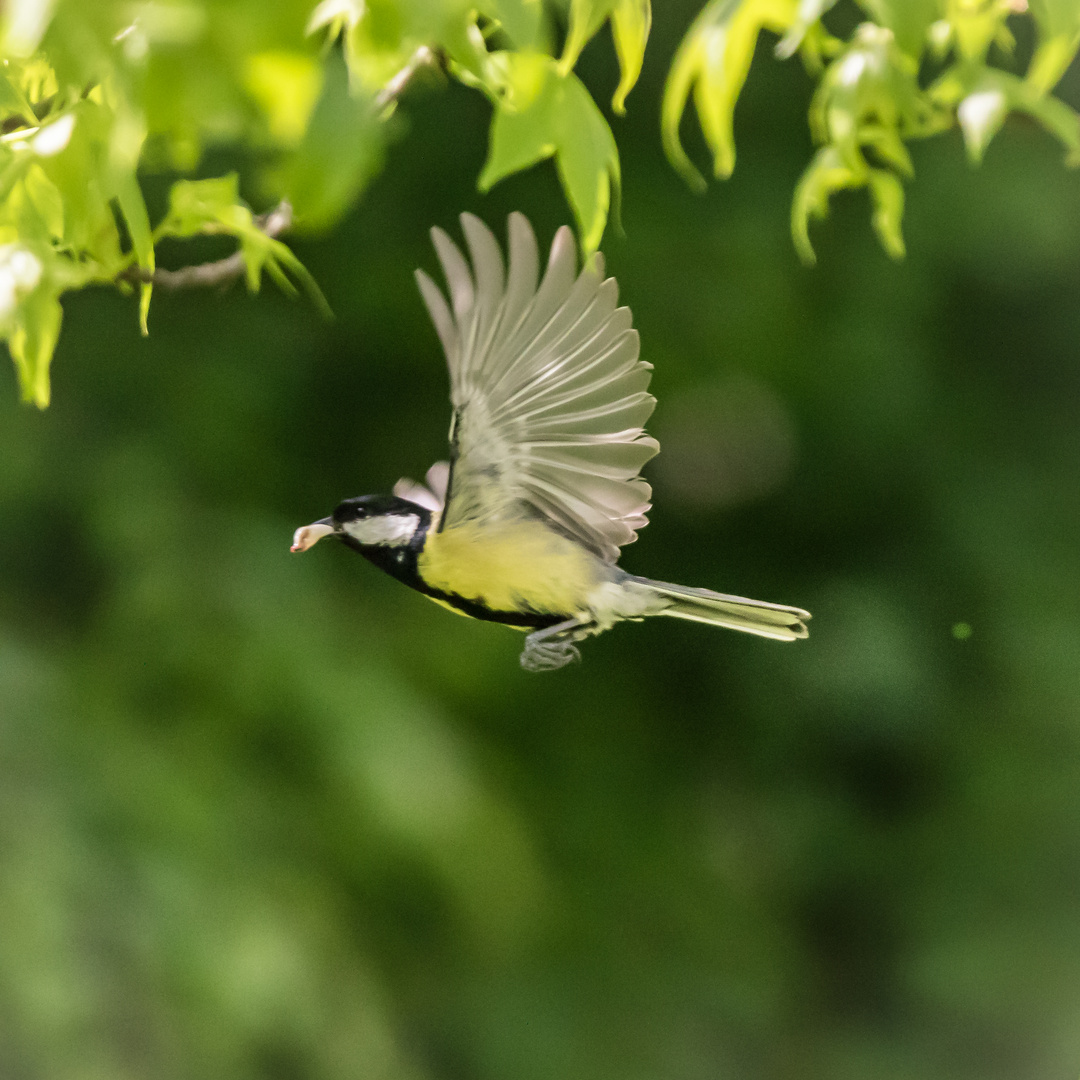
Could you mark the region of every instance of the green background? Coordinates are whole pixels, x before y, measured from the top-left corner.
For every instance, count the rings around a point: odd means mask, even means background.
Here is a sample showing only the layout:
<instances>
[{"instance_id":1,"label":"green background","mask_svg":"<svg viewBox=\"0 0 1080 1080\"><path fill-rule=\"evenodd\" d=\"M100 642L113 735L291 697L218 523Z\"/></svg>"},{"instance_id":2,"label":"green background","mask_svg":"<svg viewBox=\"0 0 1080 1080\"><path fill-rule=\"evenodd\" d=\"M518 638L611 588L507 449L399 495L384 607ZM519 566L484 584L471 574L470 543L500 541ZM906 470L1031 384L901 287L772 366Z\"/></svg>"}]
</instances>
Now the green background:
<instances>
[{"instance_id":1,"label":"green background","mask_svg":"<svg viewBox=\"0 0 1080 1080\"><path fill-rule=\"evenodd\" d=\"M22 407L7 376L0 399L0 1068L4 1080L338 1080L814 1080L1044 1080L1080 1072L1080 183L1043 132L1014 119L973 172L956 133L916 148L903 263L888 262L870 232L864 195L843 199L815 234L819 267L799 266L787 232L790 193L811 151L804 118L811 80L761 47L736 117L740 159L733 181L694 197L663 161L656 124L662 79L695 4L660 5L642 82L614 127L624 164L623 236L603 244L654 367L654 521L622 559L631 572L804 606L814 613L810 641L789 646L659 619L586 642L582 665L540 677L519 670L517 634L451 616L332 544L291 557L291 530L445 456L445 365L410 272L436 266L426 229L472 209L504 235L506 213L525 210L545 243L568 215L549 164L477 196L489 107L459 86L410 92L384 174L331 237L296 242L338 317L331 324L273 292L157 296L148 341L138 337L133 302L104 291L69 298L48 412ZM618 79L606 33L586 51L581 71L601 101ZM1077 104L1075 71L1059 92Z\"/></svg>"}]
</instances>

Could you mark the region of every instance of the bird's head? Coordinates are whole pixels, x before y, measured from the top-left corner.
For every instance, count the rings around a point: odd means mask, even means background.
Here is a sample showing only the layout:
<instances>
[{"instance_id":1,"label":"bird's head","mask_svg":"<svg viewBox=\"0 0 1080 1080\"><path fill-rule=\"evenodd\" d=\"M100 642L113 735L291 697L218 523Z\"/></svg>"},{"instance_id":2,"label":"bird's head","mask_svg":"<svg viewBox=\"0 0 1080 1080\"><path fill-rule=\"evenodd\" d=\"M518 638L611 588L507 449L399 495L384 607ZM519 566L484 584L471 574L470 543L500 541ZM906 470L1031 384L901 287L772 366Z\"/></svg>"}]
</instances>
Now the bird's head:
<instances>
[{"instance_id":1,"label":"bird's head","mask_svg":"<svg viewBox=\"0 0 1080 1080\"><path fill-rule=\"evenodd\" d=\"M403 547L409 544L419 527L430 524L430 511L410 501L391 495L369 495L344 500L331 516L295 530L291 552L305 552L325 536L334 535L350 546L360 548L383 547Z\"/></svg>"}]
</instances>

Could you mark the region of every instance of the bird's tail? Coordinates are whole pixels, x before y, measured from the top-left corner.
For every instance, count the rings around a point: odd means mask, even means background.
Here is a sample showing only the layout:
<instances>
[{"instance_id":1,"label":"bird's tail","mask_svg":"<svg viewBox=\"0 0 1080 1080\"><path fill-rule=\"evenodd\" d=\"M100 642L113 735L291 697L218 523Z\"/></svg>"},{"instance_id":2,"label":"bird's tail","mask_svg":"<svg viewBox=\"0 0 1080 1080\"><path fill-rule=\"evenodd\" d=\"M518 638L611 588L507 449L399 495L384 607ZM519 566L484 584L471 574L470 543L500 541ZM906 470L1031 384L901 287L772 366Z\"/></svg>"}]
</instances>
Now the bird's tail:
<instances>
[{"instance_id":1,"label":"bird's tail","mask_svg":"<svg viewBox=\"0 0 1080 1080\"><path fill-rule=\"evenodd\" d=\"M763 602L741 597L722 594L705 589L687 587L629 575L630 580L646 588L655 595L669 601L657 614L716 625L782 641L790 641L808 637L808 631L805 622L811 618L810 613L799 608Z\"/></svg>"}]
</instances>

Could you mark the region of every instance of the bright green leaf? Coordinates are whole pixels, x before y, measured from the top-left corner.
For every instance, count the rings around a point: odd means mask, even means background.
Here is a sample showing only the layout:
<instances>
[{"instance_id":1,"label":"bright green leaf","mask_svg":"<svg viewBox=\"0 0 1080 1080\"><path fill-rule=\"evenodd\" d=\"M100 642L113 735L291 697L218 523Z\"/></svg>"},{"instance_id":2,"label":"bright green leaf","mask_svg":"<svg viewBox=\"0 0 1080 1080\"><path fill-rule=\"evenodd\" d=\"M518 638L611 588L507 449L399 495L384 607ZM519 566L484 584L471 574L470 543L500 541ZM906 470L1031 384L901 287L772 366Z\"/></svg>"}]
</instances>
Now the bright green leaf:
<instances>
[{"instance_id":1,"label":"bright green leaf","mask_svg":"<svg viewBox=\"0 0 1080 1080\"><path fill-rule=\"evenodd\" d=\"M49 239L59 241L64 235L64 208L62 196L56 186L45 173L40 164L35 162L30 165L25 175L24 184L30 201L40 216Z\"/></svg>"},{"instance_id":2,"label":"bright green leaf","mask_svg":"<svg viewBox=\"0 0 1080 1080\"><path fill-rule=\"evenodd\" d=\"M136 174L140 154L146 135L145 125L132 113L125 111L119 114L113 127L108 152L106 182L109 193L115 197L125 221L138 264L143 269L151 273L155 266L154 242L148 214ZM152 288L148 282L140 285L140 327L144 336L148 331L147 320Z\"/></svg>"},{"instance_id":3,"label":"bright green leaf","mask_svg":"<svg viewBox=\"0 0 1080 1080\"><path fill-rule=\"evenodd\" d=\"M315 7L310 16L304 31L309 35L325 29L332 41L358 24L365 14L364 0L322 0Z\"/></svg>"},{"instance_id":4,"label":"bright green leaf","mask_svg":"<svg viewBox=\"0 0 1080 1080\"><path fill-rule=\"evenodd\" d=\"M799 0L794 18L784 35L775 48L776 55L782 59L790 58L803 43L810 29L836 4L837 0Z\"/></svg>"},{"instance_id":5,"label":"bright green leaf","mask_svg":"<svg viewBox=\"0 0 1080 1080\"><path fill-rule=\"evenodd\" d=\"M782 33L790 27L797 14L796 0L711 0L692 25L675 56L666 84L662 107L662 132L665 149L673 165L695 189L704 189L705 181L688 157L681 144L679 128L686 103L692 90L703 133L714 156L714 174L721 179L730 176L735 164L733 117L735 105L748 73L758 35L763 28Z\"/></svg>"},{"instance_id":6,"label":"bright green leaf","mask_svg":"<svg viewBox=\"0 0 1080 1080\"><path fill-rule=\"evenodd\" d=\"M1009 111L1006 95L1000 86L988 86L968 94L958 105L957 114L969 158L974 165L980 162L990 141L1000 129Z\"/></svg>"},{"instance_id":7,"label":"bright green leaf","mask_svg":"<svg viewBox=\"0 0 1080 1080\"><path fill-rule=\"evenodd\" d=\"M863 146L872 149L878 158L904 177L911 178L914 174L914 167L909 151L896 129L869 122L861 126L859 132L860 141Z\"/></svg>"},{"instance_id":8,"label":"bright green leaf","mask_svg":"<svg viewBox=\"0 0 1080 1080\"><path fill-rule=\"evenodd\" d=\"M952 114L919 87L916 62L898 46L892 30L866 22L858 28L847 48L827 67L810 108L810 125L816 141L825 143L798 184L792 210L792 227L796 247L804 261L814 261L808 234L809 218L826 216L830 196L841 189L869 186L873 207L872 222L886 252L896 259L904 255L901 225L905 197L900 177L913 175L913 166L904 139L929 135L952 124ZM877 169L872 163L888 166Z\"/></svg>"},{"instance_id":9,"label":"bright green leaf","mask_svg":"<svg viewBox=\"0 0 1080 1080\"><path fill-rule=\"evenodd\" d=\"M793 240L797 252L804 263L810 265L815 264L816 258L809 236L809 222L811 218L822 219L827 216L830 197L842 189L861 186L866 180L866 175L857 173L843 158L834 147L825 147L817 152L797 184L792 205L791 224Z\"/></svg>"},{"instance_id":10,"label":"bright green leaf","mask_svg":"<svg viewBox=\"0 0 1080 1080\"><path fill-rule=\"evenodd\" d=\"M1067 150L1066 164L1080 165L1080 116L1060 99L1044 95L1028 81L998 69L956 67L945 73L930 89L930 94L937 100L948 105L955 105L972 162L979 162L989 141L998 130L1009 112L1019 112L1032 117L1059 140Z\"/></svg>"},{"instance_id":11,"label":"bright green leaf","mask_svg":"<svg viewBox=\"0 0 1080 1080\"><path fill-rule=\"evenodd\" d=\"M541 0L494 0L494 2L480 5L482 11L499 22L500 26L518 49L532 49L540 44L543 11Z\"/></svg>"},{"instance_id":12,"label":"bright green leaf","mask_svg":"<svg viewBox=\"0 0 1080 1080\"><path fill-rule=\"evenodd\" d=\"M170 190L168 217L157 230L160 236L188 237L209 232L235 231L251 221L251 211L239 204L239 191L238 176L234 173L226 176L195 181L176 181Z\"/></svg>"},{"instance_id":13,"label":"bright green leaf","mask_svg":"<svg viewBox=\"0 0 1080 1080\"><path fill-rule=\"evenodd\" d=\"M256 54L246 59L245 83L249 92L265 111L270 135L286 145L295 145L303 136L321 89L322 73L316 59L304 53L275 50Z\"/></svg>"},{"instance_id":14,"label":"bright green leaf","mask_svg":"<svg viewBox=\"0 0 1080 1080\"><path fill-rule=\"evenodd\" d=\"M572 70L584 46L609 17L621 74L620 81L611 106L620 115L625 112L625 99L640 75L645 49L651 26L651 0L570 0L569 27L560 66L560 73L565 76Z\"/></svg>"},{"instance_id":15,"label":"bright green leaf","mask_svg":"<svg viewBox=\"0 0 1080 1080\"><path fill-rule=\"evenodd\" d=\"M927 42L927 36L931 26L942 14L948 0L859 0L862 7L869 13L876 23L892 32L899 48L916 60L921 54Z\"/></svg>"},{"instance_id":16,"label":"bright green leaf","mask_svg":"<svg viewBox=\"0 0 1080 1080\"><path fill-rule=\"evenodd\" d=\"M1029 7L1038 27L1039 39L1027 75L1027 82L1040 94L1046 94L1055 86L1071 63L1080 45L1080 4L1073 0L1029 0Z\"/></svg>"},{"instance_id":17,"label":"bright green leaf","mask_svg":"<svg viewBox=\"0 0 1080 1080\"><path fill-rule=\"evenodd\" d=\"M994 73L1007 88L1008 100L1012 110L1025 113L1040 123L1046 130L1057 138L1067 150L1066 164L1072 167L1080 166L1080 117L1075 110L1058 98L1039 95L1025 82L1005 72Z\"/></svg>"},{"instance_id":18,"label":"bright green leaf","mask_svg":"<svg viewBox=\"0 0 1080 1080\"><path fill-rule=\"evenodd\" d=\"M332 317L331 309L313 277L287 245L253 227L240 233L241 248L244 258L247 283L250 291L255 292L260 288L262 271L266 270L286 295L294 296L297 290L285 273L285 268L300 282L321 314L328 319Z\"/></svg>"},{"instance_id":19,"label":"bright green leaf","mask_svg":"<svg viewBox=\"0 0 1080 1080\"><path fill-rule=\"evenodd\" d=\"M618 190L620 169L616 144L606 121L582 83L572 74L563 76L551 58L537 56L521 58L513 57L507 67L509 88L505 101L496 109L492 124L489 154L478 184L484 192L500 180L553 156L562 185L577 219L583 247L588 252L597 249L606 224L613 189Z\"/></svg>"},{"instance_id":20,"label":"bright green leaf","mask_svg":"<svg viewBox=\"0 0 1080 1080\"><path fill-rule=\"evenodd\" d=\"M28 57L36 50L50 22L56 0L6 0L0 14L0 53L6 57Z\"/></svg>"},{"instance_id":21,"label":"bright green leaf","mask_svg":"<svg viewBox=\"0 0 1080 1080\"><path fill-rule=\"evenodd\" d=\"M573 69L582 50L587 43L597 32L609 16L619 0L570 0L569 9L569 24L560 65L560 73L565 75Z\"/></svg>"},{"instance_id":22,"label":"bright green leaf","mask_svg":"<svg viewBox=\"0 0 1080 1080\"><path fill-rule=\"evenodd\" d=\"M330 310L314 279L285 243L266 234L255 220L249 208L239 201L238 178L235 173L226 176L195 181L178 181L171 187L169 214L158 228L158 236L188 237L199 234L227 234L237 238L243 258L247 283L250 291L258 291L264 269L291 296L297 290L285 273L285 268L301 283L322 313L329 316Z\"/></svg>"},{"instance_id":23,"label":"bright green leaf","mask_svg":"<svg viewBox=\"0 0 1080 1080\"><path fill-rule=\"evenodd\" d=\"M0 108L6 116L16 115L30 125L36 124L37 119L32 107L16 81L12 80L9 75L0 74Z\"/></svg>"},{"instance_id":24,"label":"bright green leaf","mask_svg":"<svg viewBox=\"0 0 1080 1080\"><path fill-rule=\"evenodd\" d=\"M809 124L816 140L833 142L852 155L862 143L891 144L885 151L895 157L906 156L896 149L902 138L924 136L941 130L950 123L919 86L916 63L896 46L894 35L889 30L870 24L862 24L845 51L829 65L811 103Z\"/></svg>"},{"instance_id":25,"label":"bright green leaf","mask_svg":"<svg viewBox=\"0 0 1080 1080\"><path fill-rule=\"evenodd\" d=\"M43 281L21 301L14 316L14 323L8 338L9 349L17 370L23 400L36 404L41 410L48 406L51 394L50 383L50 366L61 327L62 311L57 292ZM10 272L10 259L5 258L0 265L0 288L7 286L5 278Z\"/></svg>"},{"instance_id":26,"label":"bright green leaf","mask_svg":"<svg viewBox=\"0 0 1080 1080\"><path fill-rule=\"evenodd\" d=\"M612 11L612 30L621 73L620 82L612 101L612 108L619 115L625 114L625 98L636 83L642 68L646 46L651 27L651 13L650 0L625 0Z\"/></svg>"},{"instance_id":27,"label":"bright green leaf","mask_svg":"<svg viewBox=\"0 0 1080 1080\"><path fill-rule=\"evenodd\" d=\"M875 169L869 173L868 182L873 205L872 224L886 252L895 259L904 258L905 248L901 227L905 198L903 186L898 178L891 171Z\"/></svg>"},{"instance_id":28,"label":"bright green leaf","mask_svg":"<svg viewBox=\"0 0 1080 1080\"><path fill-rule=\"evenodd\" d=\"M945 15L952 26L956 48L962 60L974 63L983 63L992 44L1012 40L1006 24L1007 17L1014 12L1014 0L982 0L976 4L968 0L944 0Z\"/></svg>"},{"instance_id":29,"label":"bright green leaf","mask_svg":"<svg viewBox=\"0 0 1080 1080\"><path fill-rule=\"evenodd\" d=\"M384 134L370 99L358 88L358 94L351 94L345 64L332 57L327 66L322 93L301 142L269 176L275 191L289 198L297 217L298 225L309 230L325 229L339 219L381 167L384 153Z\"/></svg>"},{"instance_id":30,"label":"bright green leaf","mask_svg":"<svg viewBox=\"0 0 1080 1080\"><path fill-rule=\"evenodd\" d=\"M83 261L91 260L97 263L97 272L102 279L110 280L123 268L117 224L110 202L112 195L104 190L96 160L102 141L108 137L109 119L100 105L83 99L68 113L74 120L71 136L63 150L46 158L37 158L37 163L58 191L63 205L63 243L69 250L80 253Z\"/></svg>"}]
</instances>

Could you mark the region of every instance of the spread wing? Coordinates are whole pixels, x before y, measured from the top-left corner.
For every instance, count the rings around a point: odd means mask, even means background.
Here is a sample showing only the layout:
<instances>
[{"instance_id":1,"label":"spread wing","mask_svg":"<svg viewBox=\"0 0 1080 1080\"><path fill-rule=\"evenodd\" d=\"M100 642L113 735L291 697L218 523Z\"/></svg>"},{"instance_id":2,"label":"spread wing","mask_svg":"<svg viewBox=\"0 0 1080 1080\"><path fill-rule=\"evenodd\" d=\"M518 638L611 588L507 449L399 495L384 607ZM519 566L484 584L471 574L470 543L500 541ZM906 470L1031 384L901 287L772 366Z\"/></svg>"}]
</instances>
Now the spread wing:
<instances>
[{"instance_id":1,"label":"spread wing","mask_svg":"<svg viewBox=\"0 0 1080 1080\"><path fill-rule=\"evenodd\" d=\"M450 435L452 467L442 528L468 520L493 520L531 508L610 562L647 522L651 488L637 473L660 448L642 429L656 402L647 391L652 365L639 360L639 340L628 307L617 307L617 283L604 278L602 256L596 255L578 275L573 234L565 226L556 233L546 271L540 284L537 239L526 218L517 212L509 217L509 268L505 269L499 244L478 218L464 213L461 219L473 267L444 232L432 229L433 240L449 287L450 304L427 274L417 270L419 286L447 355L454 412Z\"/></svg>"},{"instance_id":2,"label":"spread wing","mask_svg":"<svg viewBox=\"0 0 1080 1080\"><path fill-rule=\"evenodd\" d=\"M409 500L427 509L434 515L440 515L444 507L450 468L448 462L440 461L431 466L426 475L424 483L418 483L410 478L403 477L394 485L392 492L395 496Z\"/></svg>"}]
</instances>

